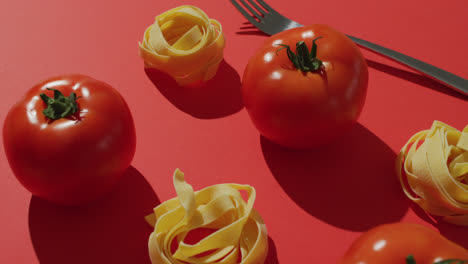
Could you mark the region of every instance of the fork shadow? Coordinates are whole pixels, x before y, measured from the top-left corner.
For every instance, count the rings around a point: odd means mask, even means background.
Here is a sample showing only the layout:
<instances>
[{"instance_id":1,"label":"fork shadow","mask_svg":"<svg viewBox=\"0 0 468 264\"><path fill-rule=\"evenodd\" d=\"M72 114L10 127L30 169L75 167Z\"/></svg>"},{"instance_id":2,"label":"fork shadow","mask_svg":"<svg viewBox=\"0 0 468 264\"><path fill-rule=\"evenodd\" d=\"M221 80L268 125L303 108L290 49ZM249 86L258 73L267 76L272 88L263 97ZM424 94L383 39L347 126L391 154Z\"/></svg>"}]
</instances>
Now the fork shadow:
<instances>
[{"instance_id":1,"label":"fork shadow","mask_svg":"<svg viewBox=\"0 0 468 264\"><path fill-rule=\"evenodd\" d=\"M438 92L446 94L457 98L463 100L468 100L468 97L461 94L453 90L449 87L430 78L421 74L416 73L394 67L378 62L372 60L366 59L368 66L377 70L408 81L428 88Z\"/></svg>"},{"instance_id":2,"label":"fork shadow","mask_svg":"<svg viewBox=\"0 0 468 264\"><path fill-rule=\"evenodd\" d=\"M236 34L241 35L254 35L265 36L269 36L269 35L263 32L256 27L251 23L247 21L246 20L243 24L236 33Z\"/></svg>"},{"instance_id":3,"label":"fork shadow","mask_svg":"<svg viewBox=\"0 0 468 264\"><path fill-rule=\"evenodd\" d=\"M39 262L45 264L61 264L65 263L76 264L87 263L91 264L106 263L124 264L129 263L150 263L147 242L152 229L144 220L144 216L152 212L152 209L160 203L157 196L148 182L134 167L130 167L113 191L107 196L93 203L81 206L70 207L55 205L35 196L31 197L29 212L29 227L31 240Z\"/></svg>"}]
</instances>

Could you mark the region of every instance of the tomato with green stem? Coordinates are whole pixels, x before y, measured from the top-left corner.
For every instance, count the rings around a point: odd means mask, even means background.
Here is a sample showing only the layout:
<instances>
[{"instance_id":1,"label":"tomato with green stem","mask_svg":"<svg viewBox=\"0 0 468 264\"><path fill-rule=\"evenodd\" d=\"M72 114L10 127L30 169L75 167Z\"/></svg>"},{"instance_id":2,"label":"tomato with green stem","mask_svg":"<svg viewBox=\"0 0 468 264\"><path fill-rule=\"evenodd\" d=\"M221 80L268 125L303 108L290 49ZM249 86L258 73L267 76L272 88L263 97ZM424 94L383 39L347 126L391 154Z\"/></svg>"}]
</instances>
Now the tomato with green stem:
<instances>
[{"instance_id":1,"label":"tomato with green stem","mask_svg":"<svg viewBox=\"0 0 468 264\"><path fill-rule=\"evenodd\" d=\"M421 225L410 223L395 223L391 224L386 224L373 228L362 235L356 240L353 243L337 264L405 264L459 264L468 263L468 251L459 245L449 240L430 228Z\"/></svg>"},{"instance_id":2,"label":"tomato with green stem","mask_svg":"<svg viewBox=\"0 0 468 264\"><path fill-rule=\"evenodd\" d=\"M326 25L310 25L284 31L270 37L265 42L251 58L244 72L242 84L242 93L245 106L255 126L263 136L276 143L290 148L308 148L327 143L342 135L355 124L363 108L367 91L368 71L366 62L359 48L344 34Z\"/></svg>"},{"instance_id":3,"label":"tomato with green stem","mask_svg":"<svg viewBox=\"0 0 468 264\"><path fill-rule=\"evenodd\" d=\"M31 88L21 100L11 108L4 122L3 131L4 148L11 168L19 182L34 195L59 204L81 204L95 199L110 191L129 166L135 153L136 137L133 119L124 98L112 86L84 75L65 75L43 81Z\"/></svg>"}]
</instances>

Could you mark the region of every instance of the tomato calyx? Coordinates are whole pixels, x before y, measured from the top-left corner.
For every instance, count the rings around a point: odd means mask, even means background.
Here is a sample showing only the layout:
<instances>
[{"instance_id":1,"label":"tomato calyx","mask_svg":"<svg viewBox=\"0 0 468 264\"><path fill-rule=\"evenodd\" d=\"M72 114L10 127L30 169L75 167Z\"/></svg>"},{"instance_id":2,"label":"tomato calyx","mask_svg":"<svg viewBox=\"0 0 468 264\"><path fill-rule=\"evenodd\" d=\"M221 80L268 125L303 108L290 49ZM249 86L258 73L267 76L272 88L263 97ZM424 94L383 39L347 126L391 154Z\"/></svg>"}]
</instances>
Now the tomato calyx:
<instances>
[{"instance_id":1,"label":"tomato calyx","mask_svg":"<svg viewBox=\"0 0 468 264\"><path fill-rule=\"evenodd\" d=\"M298 69L299 69L303 72L315 72L320 70L323 64L323 62L316 57L317 53L317 46L316 41L323 37L319 36L313 40L312 45L310 52L309 51L306 43L301 40L296 43L296 53L294 53L288 45L282 44L276 44L282 47L277 50L276 55L281 49L286 49L287 55L289 59L294 65Z\"/></svg>"},{"instance_id":2,"label":"tomato calyx","mask_svg":"<svg viewBox=\"0 0 468 264\"><path fill-rule=\"evenodd\" d=\"M444 260L438 261L434 263L432 264L461 264L468 263L468 261L467 260L453 259L448 259ZM416 262L413 256L412 255L408 255L406 258L406 264L416 264Z\"/></svg>"},{"instance_id":3,"label":"tomato calyx","mask_svg":"<svg viewBox=\"0 0 468 264\"><path fill-rule=\"evenodd\" d=\"M43 114L48 118L52 120L57 120L61 118L65 118L70 116L76 113L80 109L75 101L81 97L77 97L75 92L71 92L70 96L65 97L62 92L56 89L46 88L54 91L54 98L50 97L43 93L40 93L40 97L47 106L47 108L43 110Z\"/></svg>"}]
</instances>

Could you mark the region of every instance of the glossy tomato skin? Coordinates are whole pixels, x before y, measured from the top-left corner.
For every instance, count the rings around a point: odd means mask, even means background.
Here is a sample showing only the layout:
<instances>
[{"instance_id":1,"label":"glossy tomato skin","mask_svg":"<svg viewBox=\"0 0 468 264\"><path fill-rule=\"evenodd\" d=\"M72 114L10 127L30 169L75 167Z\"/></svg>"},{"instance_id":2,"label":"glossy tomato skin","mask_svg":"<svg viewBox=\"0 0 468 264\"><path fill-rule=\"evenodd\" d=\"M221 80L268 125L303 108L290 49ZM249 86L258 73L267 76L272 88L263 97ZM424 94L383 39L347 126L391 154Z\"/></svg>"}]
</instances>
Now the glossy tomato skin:
<instances>
[{"instance_id":1,"label":"glossy tomato skin","mask_svg":"<svg viewBox=\"0 0 468 264\"><path fill-rule=\"evenodd\" d=\"M368 71L366 62L358 47L342 33L326 25L310 25L284 31L270 37L250 59L243 74L242 91L245 106L254 124L263 136L278 144L292 148L308 148L327 143L344 133L354 125L364 105L367 90L368 76ZM313 39L323 37L316 41L317 45L317 58L323 62L325 70L321 73L315 72L304 73L295 68L287 56L286 50L276 51L281 47L277 44L287 44L294 52L297 41L304 40L310 50Z\"/></svg>"},{"instance_id":2,"label":"glossy tomato skin","mask_svg":"<svg viewBox=\"0 0 468 264\"><path fill-rule=\"evenodd\" d=\"M83 75L67 75L48 79L32 87L20 101L11 108L4 122L3 133L4 147L11 169L22 185L34 195L56 203L69 205L82 204L96 199L112 189L129 166L135 153L136 139L134 123L129 109L123 97L113 88L105 83ZM53 92L45 88L51 88L59 90L67 97L73 91L80 97L77 101L80 110L73 116L52 121L46 118L42 112L47 107L38 95L42 92L53 98Z\"/></svg>"},{"instance_id":3,"label":"glossy tomato skin","mask_svg":"<svg viewBox=\"0 0 468 264\"><path fill-rule=\"evenodd\" d=\"M452 259L457 259L468 260L468 251L462 247L450 241L435 231L427 227L421 225L410 223L396 223L382 225L374 228L365 233L356 240L337 264L405 264L406 257L411 254L414 258L417 264L431 264L441 260Z\"/></svg>"}]
</instances>

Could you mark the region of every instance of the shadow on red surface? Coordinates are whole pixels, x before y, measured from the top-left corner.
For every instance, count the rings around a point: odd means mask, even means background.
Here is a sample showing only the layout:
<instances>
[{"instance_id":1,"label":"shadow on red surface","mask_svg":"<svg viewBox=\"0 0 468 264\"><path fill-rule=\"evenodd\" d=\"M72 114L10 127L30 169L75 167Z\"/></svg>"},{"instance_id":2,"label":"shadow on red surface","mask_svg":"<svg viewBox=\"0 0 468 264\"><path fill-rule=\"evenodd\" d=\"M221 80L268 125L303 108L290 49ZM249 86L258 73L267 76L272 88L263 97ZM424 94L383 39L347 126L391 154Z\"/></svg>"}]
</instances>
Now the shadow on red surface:
<instances>
[{"instance_id":1,"label":"shadow on red surface","mask_svg":"<svg viewBox=\"0 0 468 264\"><path fill-rule=\"evenodd\" d=\"M131 167L125 173L122 180L110 194L104 198L89 205L76 207L65 207L53 204L34 196L31 199L29 211L29 225L31 239L39 262L43 264L114 263L150 263L147 242L152 229L144 220L144 216L152 212L152 208L161 203L149 183L135 168Z\"/></svg>"},{"instance_id":2,"label":"shadow on red surface","mask_svg":"<svg viewBox=\"0 0 468 264\"><path fill-rule=\"evenodd\" d=\"M466 226L460 226L444 222L440 217L433 216L429 215L420 207L415 203L409 200L408 200L411 210L422 219L429 223L439 230L439 231L443 236L456 243L467 249L468 249L468 230Z\"/></svg>"},{"instance_id":3,"label":"shadow on red surface","mask_svg":"<svg viewBox=\"0 0 468 264\"><path fill-rule=\"evenodd\" d=\"M218 71L214 78L208 81L204 87L182 87L177 84L173 78L166 74L155 69L145 68L145 73L164 97L180 110L197 118L204 119L211 119L223 117L233 114L239 111L243 108L243 102L241 92L241 84L240 77L234 68L232 68L224 59L220 64Z\"/></svg>"},{"instance_id":4,"label":"shadow on red surface","mask_svg":"<svg viewBox=\"0 0 468 264\"><path fill-rule=\"evenodd\" d=\"M468 249L468 230L466 226L459 226L439 221L435 226L440 232L443 236L467 249Z\"/></svg>"},{"instance_id":5,"label":"shadow on red surface","mask_svg":"<svg viewBox=\"0 0 468 264\"><path fill-rule=\"evenodd\" d=\"M399 185L394 167L396 155L386 144L366 128L358 123L346 136L325 147L312 150L293 150L284 148L273 143L261 136L261 145L266 162L275 178L290 197L301 207L310 214L330 224L340 228L356 231L365 231L373 227L384 223L397 222L403 217L408 209L408 205Z\"/></svg>"},{"instance_id":6,"label":"shadow on red surface","mask_svg":"<svg viewBox=\"0 0 468 264\"><path fill-rule=\"evenodd\" d=\"M468 100L468 98L460 93L453 90L447 86L421 74L397 68L384 64L371 60L366 59L368 66L377 70L397 77L428 88L438 92L446 94L457 98L463 100Z\"/></svg>"},{"instance_id":7,"label":"shadow on red surface","mask_svg":"<svg viewBox=\"0 0 468 264\"><path fill-rule=\"evenodd\" d=\"M264 264L278 264L279 262L278 260L276 247L273 240L269 236L268 241L269 245L268 254Z\"/></svg>"},{"instance_id":8,"label":"shadow on red surface","mask_svg":"<svg viewBox=\"0 0 468 264\"><path fill-rule=\"evenodd\" d=\"M260 30L250 22L249 21L245 21L245 23L244 21L237 32L236 30L236 34L241 35L256 35L260 36L269 37L269 35L265 33Z\"/></svg>"}]
</instances>

